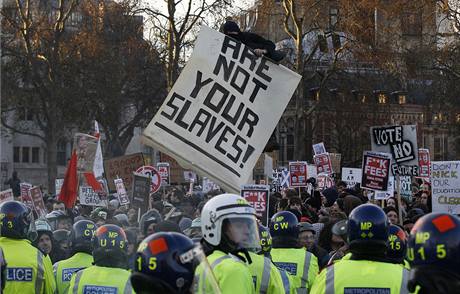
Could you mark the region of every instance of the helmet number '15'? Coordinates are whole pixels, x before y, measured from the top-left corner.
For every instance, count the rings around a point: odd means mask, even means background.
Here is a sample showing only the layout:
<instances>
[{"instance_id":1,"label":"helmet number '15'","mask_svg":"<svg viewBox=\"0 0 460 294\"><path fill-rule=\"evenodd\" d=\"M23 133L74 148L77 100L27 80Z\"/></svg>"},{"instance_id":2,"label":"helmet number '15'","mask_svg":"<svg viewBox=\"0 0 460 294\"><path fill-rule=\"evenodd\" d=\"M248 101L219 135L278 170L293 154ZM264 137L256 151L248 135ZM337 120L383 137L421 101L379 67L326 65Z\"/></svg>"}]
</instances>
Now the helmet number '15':
<instances>
[{"instance_id":1,"label":"helmet number '15'","mask_svg":"<svg viewBox=\"0 0 460 294\"><path fill-rule=\"evenodd\" d=\"M155 257L150 257L149 259L148 266L150 270L155 270L157 266L157 258ZM140 255L137 259L138 270L141 271L142 269L142 258Z\"/></svg>"},{"instance_id":2,"label":"helmet number '15'","mask_svg":"<svg viewBox=\"0 0 460 294\"><path fill-rule=\"evenodd\" d=\"M443 259L446 257L447 253L445 248L445 244L439 244L437 245L436 246L436 257L439 259ZM417 251L419 254L422 260L426 260L424 247L420 247ZM414 249L412 248L411 247L408 251L408 252L407 256L410 261L414 260Z\"/></svg>"}]
</instances>

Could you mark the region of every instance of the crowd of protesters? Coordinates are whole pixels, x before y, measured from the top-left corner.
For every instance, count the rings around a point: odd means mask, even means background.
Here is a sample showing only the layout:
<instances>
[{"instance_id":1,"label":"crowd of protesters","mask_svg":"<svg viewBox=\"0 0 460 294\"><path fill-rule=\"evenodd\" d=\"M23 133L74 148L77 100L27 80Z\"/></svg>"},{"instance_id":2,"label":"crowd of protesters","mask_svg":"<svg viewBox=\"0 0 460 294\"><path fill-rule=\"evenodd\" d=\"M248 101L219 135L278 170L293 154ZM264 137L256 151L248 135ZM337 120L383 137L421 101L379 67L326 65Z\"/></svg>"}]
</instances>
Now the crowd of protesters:
<instances>
[{"instance_id":1,"label":"crowd of protesters","mask_svg":"<svg viewBox=\"0 0 460 294\"><path fill-rule=\"evenodd\" d=\"M270 194L267 210L272 225L279 216L293 215L298 236L293 239L288 236L274 237L273 248L302 248L314 257L314 263L318 273L341 259L348 259L351 253L349 231L347 227L350 214L358 207L370 202L381 208L389 223L400 228L407 238L418 219L431 212L431 187L428 183L418 179L412 183L413 193L410 198L391 196L383 200L374 200L372 195L358 185L349 188L344 181L337 181L333 187L322 189L317 187L315 178L309 178L309 188L285 189ZM103 207L84 206L77 202L74 207L68 208L55 196L45 196L44 200L47 211L46 217L35 218L35 228L37 235L31 244L37 248L55 264L70 258L73 253L70 238L73 225L82 220L90 221L98 227L109 225L115 225L124 231L128 245L127 250L128 268L132 271L137 271L136 258L142 241L162 233L172 232L187 236L196 244L201 244L205 247L202 222L202 211L206 204L225 192L217 189L203 194L199 185L190 193L188 185L171 185L150 196L149 207L144 209L134 208L129 205L120 205L115 193L108 195L107 200L108 205ZM271 258L275 261L277 249L273 249ZM310 287L314 278L309 278L309 282L303 287ZM404 264L404 258L399 256L398 263ZM269 229L259 226L259 233ZM15 199L21 201L20 196ZM263 233L260 238L265 239ZM255 255L251 259L258 259Z\"/></svg>"}]
</instances>

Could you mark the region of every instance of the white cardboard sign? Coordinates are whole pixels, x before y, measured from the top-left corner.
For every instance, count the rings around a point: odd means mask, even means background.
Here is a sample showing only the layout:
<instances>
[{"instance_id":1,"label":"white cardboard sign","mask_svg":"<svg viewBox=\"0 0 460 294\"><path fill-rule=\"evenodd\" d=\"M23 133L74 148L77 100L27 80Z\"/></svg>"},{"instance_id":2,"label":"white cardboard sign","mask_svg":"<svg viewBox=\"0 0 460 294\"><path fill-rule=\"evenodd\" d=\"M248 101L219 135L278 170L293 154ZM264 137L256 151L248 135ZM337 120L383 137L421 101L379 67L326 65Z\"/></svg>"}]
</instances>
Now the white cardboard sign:
<instances>
[{"instance_id":1,"label":"white cardboard sign","mask_svg":"<svg viewBox=\"0 0 460 294\"><path fill-rule=\"evenodd\" d=\"M229 192L239 193L240 186L249 182L254 167L300 80L301 76L285 67L274 63L265 58L256 57L250 48L235 40L206 26L202 26L192 56L166 98L164 103L143 133L143 142L172 156L185 168L193 170L202 175L211 178Z\"/></svg>"}]
</instances>

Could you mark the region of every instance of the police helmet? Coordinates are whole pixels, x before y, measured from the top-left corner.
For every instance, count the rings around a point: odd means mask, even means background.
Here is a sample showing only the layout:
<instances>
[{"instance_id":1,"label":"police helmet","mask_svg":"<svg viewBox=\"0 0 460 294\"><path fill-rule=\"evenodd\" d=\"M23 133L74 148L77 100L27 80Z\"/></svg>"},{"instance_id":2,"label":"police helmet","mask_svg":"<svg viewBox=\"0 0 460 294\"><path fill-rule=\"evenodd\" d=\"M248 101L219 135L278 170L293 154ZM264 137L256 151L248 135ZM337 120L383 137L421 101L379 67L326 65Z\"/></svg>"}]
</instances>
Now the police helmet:
<instances>
[{"instance_id":1,"label":"police helmet","mask_svg":"<svg viewBox=\"0 0 460 294\"><path fill-rule=\"evenodd\" d=\"M191 239L182 234L174 232L162 232L152 234L143 240L139 246L136 254L134 270L131 276L131 283L134 290L138 293L148 292L161 293L188 293L192 284L194 276L194 271L197 264L194 261L194 250L196 246Z\"/></svg>"},{"instance_id":2,"label":"police helmet","mask_svg":"<svg viewBox=\"0 0 460 294\"><path fill-rule=\"evenodd\" d=\"M404 263L404 259L406 255L407 243L407 238L406 234L403 229L398 226L394 225L390 225L389 229L388 238L388 243L387 258L390 262L395 263Z\"/></svg>"},{"instance_id":3,"label":"police helmet","mask_svg":"<svg viewBox=\"0 0 460 294\"><path fill-rule=\"evenodd\" d=\"M460 221L458 217L447 213L430 213L420 218L413 227L409 238L408 245L407 258L412 267L425 265L436 266L456 272L460 267Z\"/></svg>"},{"instance_id":4,"label":"police helmet","mask_svg":"<svg viewBox=\"0 0 460 294\"><path fill-rule=\"evenodd\" d=\"M96 227L95 223L89 220L80 220L75 223L72 228L70 235L70 240L72 249L76 252L82 252L91 253L91 244L92 238L96 231Z\"/></svg>"},{"instance_id":5,"label":"police helmet","mask_svg":"<svg viewBox=\"0 0 460 294\"><path fill-rule=\"evenodd\" d=\"M417 221L412 229L409 237L407 253L407 259L411 266L411 270L407 288L410 292L429 293L447 293L445 294L457 293L460 286L460 275L459 271L460 263L460 221L458 217L447 213L431 213L422 217Z\"/></svg>"},{"instance_id":6,"label":"police helmet","mask_svg":"<svg viewBox=\"0 0 460 294\"><path fill-rule=\"evenodd\" d=\"M123 229L116 225L109 224L103 225L97 229L92 239L92 244L94 263L97 265L104 266L127 267L127 249L128 243L126 235Z\"/></svg>"},{"instance_id":7,"label":"police helmet","mask_svg":"<svg viewBox=\"0 0 460 294\"><path fill-rule=\"evenodd\" d=\"M33 219L32 212L27 206L20 202L16 201L7 201L0 205L0 216L1 236L16 239L26 239L28 235Z\"/></svg>"},{"instance_id":8,"label":"police helmet","mask_svg":"<svg viewBox=\"0 0 460 294\"><path fill-rule=\"evenodd\" d=\"M385 213L381 208L373 204L364 204L355 208L351 211L347 225L348 237L348 242L350 245L350 251L357 253L364 253L367 251L372 251L385 252L387 247L389 222Z\"/></svg>"},{"instance_id":9,"label":"police helmet","mask_svg":"<svg viewBox=\"0 0 460 294\"><path fill-rule=\"evenodd\" d=\"M265 255L269 254L272 248L272 238L270 234L270 231L265 226L259 225L259 236L261 248L261 252L260 250L259 254Z\"/></svg>"},{"instance_id":10,"label":"police helmet","mask_svg":"<svg viewBox=\"0 0 460 294\"><path fill-rule=\"evenodd\" d=\"M243 197L235 194L221 194L210 199L203 207L201 215L201 225L203 238L210 245L218 247L225 252L230 252L240 250L252 250L256 251L260 250L258 228L255 210L249 204Z\"/></svg>"},{"instance_id":11,"label":"police helmet","mask_svg":"<svg viewBox=\"0 0 460 294\"><path fill-rule=\"evenodd\" d=\"M280 237L290 239L298 239L299 231L299 225L297 217L291 212L287 211L282 211L273 215L270 221L270 233L273 238L278 238Z\"/></svg>"}]
</instances>

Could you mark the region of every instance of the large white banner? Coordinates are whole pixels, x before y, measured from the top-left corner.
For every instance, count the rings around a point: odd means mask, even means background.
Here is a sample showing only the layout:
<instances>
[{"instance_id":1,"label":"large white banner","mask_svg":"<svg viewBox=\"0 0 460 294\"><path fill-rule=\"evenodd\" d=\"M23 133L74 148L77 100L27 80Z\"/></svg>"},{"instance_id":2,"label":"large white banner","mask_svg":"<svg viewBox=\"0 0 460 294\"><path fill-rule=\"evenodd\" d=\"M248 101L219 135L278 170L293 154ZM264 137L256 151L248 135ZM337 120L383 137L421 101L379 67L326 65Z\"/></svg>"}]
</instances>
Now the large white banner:
<instances>
[{"instance_id":1,"label":"large white banner","mask_svg":"<svg viewBox=\"0 0 460 294\"><path fill-rule=\"evenodd\" d=\"M446 212L454 214L460 214L460 161L441 161L437 162L431 162L431 173L432 195L432 212Z\"/></svg>"},{"instance_id":2,"label":"large white banner","mask_svg":"<svg viewBox=\"0 0 460 294\"><path fill-rule=\"evenodd\" d=\"M212 179L227 191L238 193L241 185L248 183L252 170L272 133L300 80L301 76L280 65L275 64L264 58L257 58L250 48L221 33L204 26L202 26L191 57L166 99L164 103L143 133L143 142L172 156L182 165Z\"/></svg>"},{"instance_id":3,"label":"large white banner","mask_svg":"<svg viewBox=\"0 0 460 294\"><path fill-rule=\"evenodd\" d=\"M397 175L418 176L419 174L418 152L417 141L417 132L416 125L397 125L395 126L375 126L370 128L372 151L387 153L391 154L392 158L392 162L390 170L392 175Z\"/></svg>"}]
</instances>

